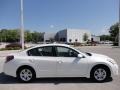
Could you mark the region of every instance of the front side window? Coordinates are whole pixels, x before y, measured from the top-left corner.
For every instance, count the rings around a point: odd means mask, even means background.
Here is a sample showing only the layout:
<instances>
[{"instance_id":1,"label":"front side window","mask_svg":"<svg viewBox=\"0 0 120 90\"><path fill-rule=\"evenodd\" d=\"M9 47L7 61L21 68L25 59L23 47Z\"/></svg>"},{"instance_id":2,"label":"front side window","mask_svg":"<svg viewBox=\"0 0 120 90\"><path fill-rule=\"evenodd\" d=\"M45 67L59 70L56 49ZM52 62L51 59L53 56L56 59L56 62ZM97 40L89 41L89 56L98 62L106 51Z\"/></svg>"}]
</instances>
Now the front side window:
<instances>
[{"instance_id":1,"label":"front side window","mask_svg":"<svg viewBox=\"0 0 120 90\"><path fill-rule=\"evenodd\" d=\"M58 57L77 57L78 54L79 53L74 50L66 47L62 47L58 46L57 48L56 46L56 53Z\"/></svg>"},{"instance_id":2,"label":"front side window","mask_svg":"<svg viewBox=\"0 0 120 90\"><path fill-rule=\"evenodd\" d=\"M40 47L29 50L28 53L29 56L53 56L53 50L51 46L48 46L44 47Z\"/></svg>"}]
</instances>

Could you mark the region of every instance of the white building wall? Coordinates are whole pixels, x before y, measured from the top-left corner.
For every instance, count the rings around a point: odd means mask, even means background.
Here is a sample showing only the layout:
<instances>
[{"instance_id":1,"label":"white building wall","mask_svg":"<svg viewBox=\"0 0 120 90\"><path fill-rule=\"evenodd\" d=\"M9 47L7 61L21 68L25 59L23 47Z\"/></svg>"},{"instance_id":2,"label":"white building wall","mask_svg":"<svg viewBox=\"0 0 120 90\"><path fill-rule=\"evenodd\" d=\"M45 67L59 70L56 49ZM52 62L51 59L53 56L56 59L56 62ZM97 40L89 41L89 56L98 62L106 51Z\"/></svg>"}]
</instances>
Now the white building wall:
<instances>
[{"instance_id":1,"label":"white building wall","mask_svg":"<svg viewBox=\"0 0 120 90\"><path fill-rule=\"evenodd\" d=\"M76 42L76 38L77 40L77 42L83 43L84 43L83 37L85 33L88 35L88 39L91 40L91 33L89 31L80 29L65 29L63 30L58 31L60 32L54 33L56 32L52 33L45 33L44 36L44 41L49 40L51 39L49 38L55 38L56 34L58 34L58 41L61 41L61 38L63 41L63 39L67 40L63 42L71 43L72 43ZM71 42L70 41L71 38Z\"/></svg>"},{"instance_id":2,"label":"white building wall","mask_svg":"<svg viewBox=\"0 0 120 90\"><path fill-rule=\"evenodd\" d=\"M77 38L77 42L84 43L83 37L85 33L88 35L88 39L91 40L91 33L89 31L78 29L67 29L67 42L69 42L71 38L71 43L74 43Z\"/></svg>"},{"instance_id":3,"label":"white building wall","mask_svg":"<svg viewBox=\"0 0 120 90\"><path fill-rule=\"evenodd\" d=\"M98 42L100 42L100 37L92 35L94 36L92 36L93 40L93 41Z\"/></svg>"}]
</instances>

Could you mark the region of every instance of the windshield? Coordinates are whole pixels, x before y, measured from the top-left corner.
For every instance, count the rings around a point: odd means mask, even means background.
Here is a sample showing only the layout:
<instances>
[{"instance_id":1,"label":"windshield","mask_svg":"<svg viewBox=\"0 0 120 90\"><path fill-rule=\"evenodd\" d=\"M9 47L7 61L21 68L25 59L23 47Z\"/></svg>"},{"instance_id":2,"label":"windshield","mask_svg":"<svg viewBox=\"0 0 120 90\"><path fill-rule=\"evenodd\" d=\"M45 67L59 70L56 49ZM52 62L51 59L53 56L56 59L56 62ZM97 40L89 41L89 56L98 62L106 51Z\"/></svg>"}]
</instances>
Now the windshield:
<instances>
[{"instance_id":1,"label":"windshield","mask_svg":"<svg viewBox=\"0 0 120 90\"><path fill-rule=\"evenodd\" d=\"M92 56L93 55L89 52L86 52L82 50L79 48L74 48L77 50L83 53L88 56Z\"/></svg>"}]
</instances>

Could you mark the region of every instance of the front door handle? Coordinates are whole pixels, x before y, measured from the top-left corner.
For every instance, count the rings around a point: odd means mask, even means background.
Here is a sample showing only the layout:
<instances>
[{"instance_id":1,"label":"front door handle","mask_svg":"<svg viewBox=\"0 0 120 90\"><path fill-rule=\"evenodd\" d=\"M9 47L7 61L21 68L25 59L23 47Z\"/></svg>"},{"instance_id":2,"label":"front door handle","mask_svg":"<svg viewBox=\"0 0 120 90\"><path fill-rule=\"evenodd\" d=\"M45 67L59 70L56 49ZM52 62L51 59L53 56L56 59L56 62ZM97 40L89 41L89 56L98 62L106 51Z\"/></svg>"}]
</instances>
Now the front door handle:
<instances>
[{"instance_id":1,"label":"front door handle","mask_svg":"<svg viewBox=\"0 0 120 90\"><path fill-rule=\"evenodd\" d=\"M34 60L33 59L29 59L30 62L34 62Z\"/></svg>"},{"instance_id":2,"label":"front door handle","mask_svg":"<svg viewBox=\"0 0 120 90\"><path fill-rule=\"evenodd\" d=\"M64 62L62 61L58 61L59 64L62 64Z\"/></svg>"}]
</instances>

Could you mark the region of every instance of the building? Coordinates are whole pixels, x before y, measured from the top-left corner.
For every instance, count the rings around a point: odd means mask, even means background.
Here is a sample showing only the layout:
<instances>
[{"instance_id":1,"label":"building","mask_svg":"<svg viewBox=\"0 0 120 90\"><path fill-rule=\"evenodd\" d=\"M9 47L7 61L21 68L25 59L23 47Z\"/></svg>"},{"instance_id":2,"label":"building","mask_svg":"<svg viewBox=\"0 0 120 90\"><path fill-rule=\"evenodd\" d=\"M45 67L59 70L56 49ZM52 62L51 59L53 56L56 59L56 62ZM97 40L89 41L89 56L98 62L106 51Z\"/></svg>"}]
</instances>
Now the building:
<instances>
[{"instance_id":1,"label":"building","mask_svg":"<svg viewBox=\"0 0 120 90\"><path fill-rule=\"evenodd\" d=\"M91 40L91 33L89 31L80 29L63 29L65 30L61 30L56 33L45 33L44 36L44 41L47 42L51 41L51 39L54 39L54 41L62 42L67 43L72 43L76 42L83 43L88 40ZM87 38L86 39L86 40L83 39Z\"/></svg>"},{"instance_id":2,"label":"building","mask_svg":"<svg viewBox=\"0 0 120 90\"><path fill-rule=\"evenodd\" d=\"M92 35L91 41L93 41L99 43L100 43L100 37L98 36Z\"/></svg>"},{"instance_id":3,"label":"building","mask_svg":"<svg viewBox=\"0 0 120 90\"><path fill-rule=\"evenodd\" d=\"M44 42L52 42L50 41L55 40L56 32L45 32L44 37Z\"/></svg>"},{"instance_id":4,"label":"building","mask_svg":"<svg viewBox=\"0 0 120 90\"><path fill-rule=\"evenodd\" d=\"M91 40L91 33L90 32L86 30L76 29L65 29L63 30L62 30L58 32L57 33L58 41L62 42L71 43L78 42L83 43L88 40ZM86 40L84 40L85 38L86 36Z\"/></svg>"}]
</instances>

